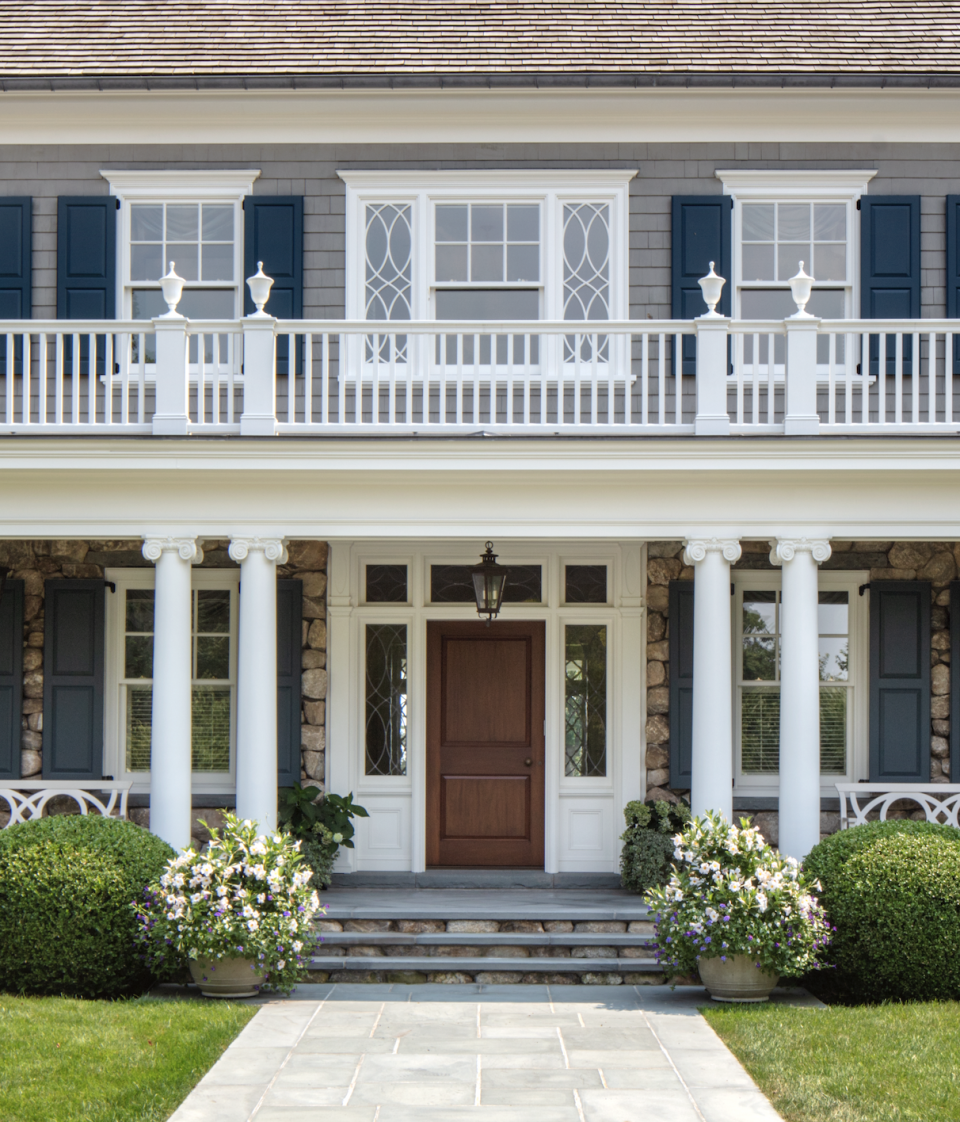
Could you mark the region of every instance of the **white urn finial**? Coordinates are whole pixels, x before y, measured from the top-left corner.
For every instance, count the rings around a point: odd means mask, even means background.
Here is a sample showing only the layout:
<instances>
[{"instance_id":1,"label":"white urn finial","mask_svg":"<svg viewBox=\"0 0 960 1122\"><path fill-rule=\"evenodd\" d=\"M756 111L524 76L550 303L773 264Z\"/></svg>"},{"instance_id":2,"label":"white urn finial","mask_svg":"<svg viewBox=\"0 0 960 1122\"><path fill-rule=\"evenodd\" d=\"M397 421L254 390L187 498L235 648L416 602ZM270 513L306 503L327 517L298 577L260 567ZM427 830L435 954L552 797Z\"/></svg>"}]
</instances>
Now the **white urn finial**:
<instances>
[{"instance_id":1,"label":"white urn finial","mask_svg":"<svg viewBox=\"0 0 960 1122\"><path fill-rule=\"evenodd\" d=\"M798 273L789 280L793 298L797 307L797 312L789 318L814 318L805 309L811 295L814 278L808 275L804 269L804 261L800 260Z\"/></svg>"},{"instance_id":2,"label":"white urn finial","mask_svg":"<svg viewBox=\"0 0 960 1122\"><path fill-rule=\"evenodd\" d=\"M709 273L698 280L703 296L708 308L707 316L717 318L723 318L720 313L715 312L716 306L720 299L722 290L726 280L714 272L715 263L711 260Z\"/></svg>"},{"instance_id":3,"label":"white urn finial","mask_svg":"<svg viewBox=\"0 0 960 1122\"><path fill-rule=\"evenodd\" d=\"M269 298L271 289L274 281L263 272L263 262L259 260L257 273L247 279L246 282L250 290L251 297L257 309L254 314L258 316L265 316L264 307Z\"/></svg>"},{"instance_id":4,"label":"white urn finial","mask_svg":"<svg viewBox=\"0 0 960 1122\"><path fill-rule=\"evenodd\" d=\"M181 298L185 279L180 277L175 273L175 263L170 260L168 272L159 281L163 297L169 309L161 318L183 318L176 308Z\"/></svg>"}]
</instances>

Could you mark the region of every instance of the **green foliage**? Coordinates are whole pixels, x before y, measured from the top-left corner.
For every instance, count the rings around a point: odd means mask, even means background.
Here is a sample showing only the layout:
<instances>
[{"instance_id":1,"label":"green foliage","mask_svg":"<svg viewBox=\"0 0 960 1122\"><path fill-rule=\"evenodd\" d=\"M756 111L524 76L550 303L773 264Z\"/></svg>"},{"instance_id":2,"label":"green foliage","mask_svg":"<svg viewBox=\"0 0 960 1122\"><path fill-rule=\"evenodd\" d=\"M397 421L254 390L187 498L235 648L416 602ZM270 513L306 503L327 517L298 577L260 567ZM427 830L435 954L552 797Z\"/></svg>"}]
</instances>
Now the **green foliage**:
<instances>
[{"instance_id":1,"label":"green foliage","mask_svg":"<svg viewBox=\"0 0 960 1122\"><path fill-rule=\"evenodd\" d=\"M230 1001L184 1001L147 998L111 1001L88 1001L55 997L0 996L0 1119L8 1122L165 1122L257 1011L256 1006Z\"/></svg>"},{"instance_id":2,"label":"green foliage","mask_svg":"<svg viewBox=\"0 0 960 1122\"><path fill-rule=\"evenodd\" d=\"M814 888L794 858L781 856L763 840L761 833L742 818L740 828L729 824L722 815L708 812L701 818L693 819L678 841L668 885L647 892L647 902L656 913L657 959L668 971L686 974L696 968L701 958L747 955L761 968L781 976L794 977L820 967L820 958L829 940L829 928L822 910L810 891Z\"/></svg>"},{"instance_id":3,"label":"green foliage","mask_svg":"<svg viewBox=\"0 0 960 1122\"><path fill-rule=\"evenodd\" d=\"M805 867L816 870L824 888L822 896L830 921L835 925L834 954L837 970L833 985L841 998L858 1001L960 999L960 831L935 824L909 821L893 821L852 828L827 839L811 852Z\"/></svg>"},{"instance_id":4,"label":"green foliage","mask_svg":"<svg viewBox=\"0 0 960 1122\"><path fill-rule=\"evenodd\" d=\"M140 924L140 939L152 961L163 961L174 955L192 960L238 958L255 959L270 988L288 993L305 970L301 952L311 932L311 918L320 909L317 895L310 883L314 874L303 865L299 843L286 833L259 834L257 824L227 812L222 829L210 829L211 841L202 854L190 849L170 859L157 882L149 884L140 902L131 904Z\"/></svg>"},{"instance_id":5,"label":"green foliage","mask_svg":"<svg viewBox=\"0 0 960 1122\"><path fill-rule=\"evenodd\" d=\"M353 802L353 792L343 797L328 792L320 802L321 790L315 786L302 787L297 785L279 790L279 822L282 829L301 841L301 855L314 872L313 886L325 886L331 883L331 872L339 847L354 848L353 839L355 831L351 821L352 817L369 817L367 810Z\"/></svg>"},{"instance_id":6,"label":"green foliage","mask_svg":"<svg viewBox=\"0 0 960 1122\"><path fill-rule=\"evenodd\" d=\"M640 894L651 888L668 883L674 846L671 837L682 831L690 819L690 808L684 803L673 804L662 799L645 803L635 800L626 804L624 811L627 829L620 837L624 844L621 854L621 883L627 890Z\"/></svg>"},{"instance_id":7,"label":"green foliage","mask_svg":"<svg viewBox=\"0 0 960 1122\"><path fill-rule=\"evenodd\" d=\"M161 872L174 851L162 840L129 822L95 816L64 815L32 820L0 832L0 989L13 992L98 997L110 997L146 990L158 976L146 965L136 945L137 924L130 905Z\"/></svg>"},{"instance_id":8,"label":"green foliage","mask_svg":"<svg viewBox=\"0 0 960 1122\"><path fill-rule=\"evenodd\" d=\"M354 803L352 791L346 796L341 796L331 793L326 793L320 807L320 821L333 835L338 844L348 848L354 848L352 840L355 830L350 820L355 817L365 818L370 816L364 808Z\"/></svg>"}]
</instances>

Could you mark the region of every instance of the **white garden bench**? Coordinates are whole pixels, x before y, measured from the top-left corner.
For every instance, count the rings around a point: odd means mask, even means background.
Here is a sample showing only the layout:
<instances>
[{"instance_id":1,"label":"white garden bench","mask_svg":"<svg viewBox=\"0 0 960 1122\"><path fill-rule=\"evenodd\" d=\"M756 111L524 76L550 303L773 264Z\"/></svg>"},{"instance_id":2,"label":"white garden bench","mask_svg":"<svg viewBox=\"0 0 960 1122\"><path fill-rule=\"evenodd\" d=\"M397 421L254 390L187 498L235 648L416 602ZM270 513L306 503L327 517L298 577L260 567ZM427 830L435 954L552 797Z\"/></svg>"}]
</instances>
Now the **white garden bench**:
<instances>
[{"instance_id":1,"label":"white garden bench","mask_svg":"<svg viewBox=\"0 0 960 1122\"><path fill-rule=\"evenodd\" d=\"M894 804L904 801L911 802L924 811L927 821L960 827L960 784L868 783L835 784L840 796L840 829L867 823L869 815L876 814L879 820L886 820L888 811Z\"/></svg>"},{"instance_id":2,"label":"white garden bench","mask_svg":"<svg viewBox=\"0 0 960 1122\"><path fill-rule=\"evenodd\" d=\"M46 806L51 800L65 796L72 798L77 805L81 815L86 815L92 810L105 817L127 818L127 804L132 781L105 780L88 784L72 780L7 780L0 788L0 810L2 810L2 800L6 802L10 810L9 826L44 816Z\"/></svg>"}]
</instances>

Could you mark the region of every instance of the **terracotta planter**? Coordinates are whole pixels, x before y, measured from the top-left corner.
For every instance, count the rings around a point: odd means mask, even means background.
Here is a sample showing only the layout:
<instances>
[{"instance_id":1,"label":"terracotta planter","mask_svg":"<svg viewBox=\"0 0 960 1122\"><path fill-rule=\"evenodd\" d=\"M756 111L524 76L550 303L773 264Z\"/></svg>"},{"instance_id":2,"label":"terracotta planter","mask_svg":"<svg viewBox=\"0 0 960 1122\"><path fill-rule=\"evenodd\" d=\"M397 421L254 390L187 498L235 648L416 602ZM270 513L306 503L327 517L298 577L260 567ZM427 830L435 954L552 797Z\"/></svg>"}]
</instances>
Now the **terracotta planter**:
<instances>
[{"instance_id":1,"label":"terracotta planter","mask_svg":"<svg viewBox=\"0 0 960 1122\"><path fill-rule=\"evenodd\" d=\"M725 1002L767 1002L779 976L757 968L754 959L746 955L727 955L725 962L718 957L710 958L701 958L698 964L701 979L713 1000Z\"/></svg>"},{"instance_id":2,"label":"terracotta planter","mask_svg":"<svg viewBox=\"0 0 960 1122\"><path fill-rule=\"evenodd\" d=\"M190 974L205 996L221 998L242 998L255 996L264 982L264 974L258 973L253 959L242 958L202 959L189 961Z\"/></svg>"}]
</instances>

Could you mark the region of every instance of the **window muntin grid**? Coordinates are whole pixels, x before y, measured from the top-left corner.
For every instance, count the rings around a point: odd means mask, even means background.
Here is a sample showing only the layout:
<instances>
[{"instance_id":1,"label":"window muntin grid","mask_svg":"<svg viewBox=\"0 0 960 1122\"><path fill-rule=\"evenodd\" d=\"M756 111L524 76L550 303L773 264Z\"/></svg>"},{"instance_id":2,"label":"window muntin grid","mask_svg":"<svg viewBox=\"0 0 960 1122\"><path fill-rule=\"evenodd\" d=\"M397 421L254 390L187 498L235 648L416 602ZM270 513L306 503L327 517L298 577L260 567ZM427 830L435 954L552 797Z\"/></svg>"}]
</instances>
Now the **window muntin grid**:
<instances>
[{"instance_id":1,"label":"window muntin grid","mask_svg":"<svg viewBox=\"0 0 960 1122\"><path fill-rule=\"evenodd\" d=\"M741 772L745 775L775 775L779 773L781 606L780 590L744 590L740 618L741 650L740 710ZM849 592L822 590L818 594L818 624L820 696L820 762L822 775L845 775L848 769L852 680L850 662L850 625Z\"/></svg>"},{"instance_id":2,"label":"window muntin grid","mask_svg":"<svg viewBox=\"0 0 960 1122\"><path fill-rule=\"evenodd\" d=\"M232 590L228 589L192 589L191 647L192 707L192 771L205 774L229 772L233 727L235 681L230 670L235 663ZM124 644L121 695L124 716L125 770L132 773L149 773L152 731L153 655L155 593L153 589L126 589L124 593Z\"/></svg>"},{"instance_id":3,"label":"window muntin grid","mask_svg":"<svg viewBox=\"0 0 960 1122\"><path fill-rule=\"evenodd\" d=\"M133 203L130 207L130 282L157 282L166 273L171 260L175 261L177 274L187 282L218 283L233 283L235 279L235 210L233 204L209 203L158 202L154 203Z\"/></svg>"},{"instance_id":4,"label":"window muntin grid","mask_svg":"<svg viewBox=\"0 0 960 1122\"><path fill-rule=\"evenodd\" d=\"M532 285L540 283L540 203L465 202L452 204L438 204L435 209L435 280L438 285L448 283L477 285L504 284Z\"/></svg>"},{"instance_id":5,"label":"window muntin grid","mask_svg":"<svg viewBox=\"0 0 960 1122\"><path fill-rule=\"evenodd\" d=\"M364 629L365 643L364 711L365 733L365 775L370 776L405 776L407 772L408 724L407 720L408 666L407 628L405 624L367 624Z\"/></svg>"},{"instance_id":6,"label":"window muntin grid","mask_svg":"<svg viewBox=\"0 0 960 1122\"><path fill-rule=\"evenodd\" d=\"M564 723L565 777L606 777L607 726L607 626L600 624L566 624L564 631L564 662L565 678L564 701Z\"/></svg>"}]
</instances>

